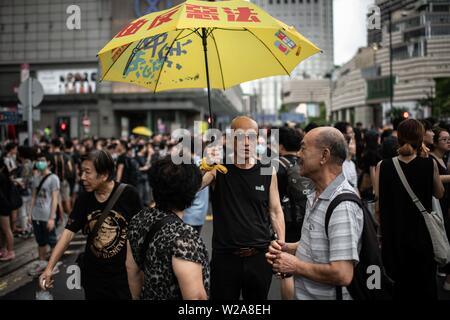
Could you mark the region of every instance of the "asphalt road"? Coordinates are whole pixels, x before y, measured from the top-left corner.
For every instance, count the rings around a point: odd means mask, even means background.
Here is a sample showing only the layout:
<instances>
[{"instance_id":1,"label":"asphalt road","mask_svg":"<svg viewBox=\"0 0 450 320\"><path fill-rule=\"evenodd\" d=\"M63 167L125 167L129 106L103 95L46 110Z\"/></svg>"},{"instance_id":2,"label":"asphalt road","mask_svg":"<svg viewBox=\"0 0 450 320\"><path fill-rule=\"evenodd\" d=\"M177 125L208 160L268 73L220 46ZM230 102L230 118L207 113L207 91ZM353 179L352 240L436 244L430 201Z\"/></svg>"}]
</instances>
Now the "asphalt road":
<instances>
[{"instance_id":1,"label":"asphalt road","mask_svg":"<svg viewBox=\"0 0 450 320\"><path fill-rule=\"evenodd\" d=\"M75 261L80 251L84 249L85 241L83 236L77 235L62 260L62 264L59 267L60 272L55 275L54 289L49 290L54 300L77 300L84 299L84 293L82 288L78 289L74 287L73 272L69 267L75 265ZM0 298L0 300L36 300L36 294L39 290L37 278L33 278L28 275L29 263L7 277L14 277L11 282L15 282L19 281L24 284ZM212 226L212 221L206 221L201 234L207 246L209 252L211 252ZM269 295L269 299L280 299L279 282L274 277Z\"/></svg>"},{"instance_id":2,"label":"asphalt road","mask_svg":"<svg viewBox=\"0 0 450 320\"><path fill-rule=\"evenodd\" d=\"M80 300L84 299L84 293L82 289L71 288L75 282L71 281L73 273L68 273L71 266L75 265L75 261L80 251L84 249L85 241L83 235L77 235L73 242L64 256L62 260L62 264L59 268L60 272L55 275L55 287L50 290L54 300ZM10 277L10 283L16 283L17 289L16 289L1 297L0 300L32 300L36 299L36 294L39 290L37 280L27 275L28 266L24 266L7 277ZM212 221L206 221L202 231L201 235L205 242L209 252L211 253L212 225ZM279 280L274 277L272 283L269 294L269 300L280 300L280 291ZM439 290L439 298L442 300L450 300L450 292L441 290L444 278L437 278Z\"/></svg>"}]
</instances>

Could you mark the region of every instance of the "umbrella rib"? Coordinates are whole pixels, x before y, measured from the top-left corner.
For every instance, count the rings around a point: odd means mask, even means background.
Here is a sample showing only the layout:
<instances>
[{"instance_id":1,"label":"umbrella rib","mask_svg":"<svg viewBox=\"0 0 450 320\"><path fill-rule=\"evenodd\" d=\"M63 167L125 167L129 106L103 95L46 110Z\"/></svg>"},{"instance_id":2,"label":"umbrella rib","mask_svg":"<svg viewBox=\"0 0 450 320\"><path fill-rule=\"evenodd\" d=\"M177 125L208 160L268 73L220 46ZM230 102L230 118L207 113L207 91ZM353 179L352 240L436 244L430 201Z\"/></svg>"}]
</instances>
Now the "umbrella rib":
<instances>
[{"instance_id":1,"label":"umbrella rib","mask_svg":"<svg viewBox=\"0 0 450 320\"><path fill-rule=\"evenodd\" d=\"M159 81L160 78L164 67L165 62L167 61L167 58L174 44L177 40L179 36L183 33L185 29L182 29L174 39L171 44L165 55L164 60L162 63L162 66L155 85L154 93L156 93L156 91Z\"/></svg>"},{"instance_id":2,"label":"umbrella rib","mask_svg":"<svg viewBox=\"0 0 450 320\"><path fill-rule=\"evenodd\" d=\"M128 44L125 50L122 51L115 61L113 61L113 62L105 73L104 75L103 73L101 80L100 78L100 82L103 81L103 80L106 76L112 67L120 58L132 43L132 42Z\"/></svg>"},{"instance_id":3,"label":"umbrella rib","mask_svg":"<svg viewBox=\"0 0 450 320\"><path fill-rule=\"evenodd\" d=\"M223 71L221 63L221 61L218 48L217 45L217 43L214 36L212 30L210 34L214 42L217 55L220 69L221 78L222 80L223 90L225 90L225 86L224 79Z\"/></svg>"},{"instance_id":4,"label":"umbrella rib","mask_svg":"<svg viewBox=\"0 0 450 320\"><path fill-rule=\"evenodd\" d=\"M290 76L290 72L288 72L284 66L280 61L273 53L267 45L258 37L252 32L249 29L245 28L245 30L251 34L266 47L266 48L277 61L284 70L286 73L286 74Z\"/></svg>"}]
</instances>

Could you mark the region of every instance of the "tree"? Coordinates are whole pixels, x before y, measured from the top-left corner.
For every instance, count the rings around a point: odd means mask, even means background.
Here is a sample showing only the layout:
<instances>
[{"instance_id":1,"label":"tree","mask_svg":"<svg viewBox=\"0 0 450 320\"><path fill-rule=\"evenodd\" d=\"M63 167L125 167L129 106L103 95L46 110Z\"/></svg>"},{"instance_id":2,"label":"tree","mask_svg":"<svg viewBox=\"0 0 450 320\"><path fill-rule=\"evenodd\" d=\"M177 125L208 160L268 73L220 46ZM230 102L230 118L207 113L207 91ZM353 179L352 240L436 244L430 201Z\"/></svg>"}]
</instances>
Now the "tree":
<instances>
[{"instance_id":1,"label":"tree","mask_svg":"<svg viewBox=\"0 0 450 320\"><path fill-rule=\"evenodd\" d=\"M435 79L436 85L436 97L433 102L433 108L434 109L438 109L437 111L442 115L446 115L446 116L450 115L450 78L442 78L438 79ZM434 110L433 111L433 115L436 115L435 114Z\"/></svg>"},{"instance_id":2,"label":"tree","mask_svg":"<svg viewBox=\"0 0 450 320\"><path fill-rule=\"evenodd\" d=\"M326 107L324 102L321 102L319 106L319 117L309 117L308 119L310 123L313 122L320 126L330 124L327 122L326 115Z\"/></svg>"},{"instance_id":3,"label":"tree","mask_svg":"<svg viewBox=\"0 0 450 320\"><path fill-rule=\"evenodd\" d=\"M386 117L387 118L391 119L391 122L393 119L402 118L408 118L404 116L407 112L409 117L409 111L407 108L403 107L393 107L385 113Z\"/></svg>"}]
</instances>

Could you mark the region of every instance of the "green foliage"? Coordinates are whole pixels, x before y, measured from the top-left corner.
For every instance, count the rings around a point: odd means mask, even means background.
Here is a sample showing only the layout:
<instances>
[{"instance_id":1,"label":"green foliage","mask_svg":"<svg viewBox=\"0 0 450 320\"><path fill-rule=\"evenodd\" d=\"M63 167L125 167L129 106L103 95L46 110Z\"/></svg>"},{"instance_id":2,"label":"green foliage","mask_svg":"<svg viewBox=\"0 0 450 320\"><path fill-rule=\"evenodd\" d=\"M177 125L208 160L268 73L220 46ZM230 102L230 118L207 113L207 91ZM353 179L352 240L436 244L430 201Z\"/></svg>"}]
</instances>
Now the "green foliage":
<instances>
[{"instance_id":1,"label":"green foliage","mask_svg":"<svg viewBox=\"0 0 450 320\"><path fill-rule=\"evenodd\" d=\"M409 110L407 108L403 107L395 107L395 106L388 110L385 115L387 119L388 118L392 120L398 118L402 118L404 113L405 112L409 112Z\"/></svg>"},{"instance_id":2,"label":"green foliage","mask_svg":"<svg viewBox=\"0 0 450 320\"><path fill-rule=\"evenodd\" d=\"M324 102L321 102L319 106L319 108L320 112L319 117L308 117L309 123L313 122L320 126L328 125L329 124L326 118L326 107Z\"/></svg>"},{"instance_id":3,"label":"green foliage","mask_svg":"<svg viewBox=\"0 0 450 320\"><path fill-rule=\"evenodd\" d=\"M443 78L439 79L435 79L436 83L436 97L433 101L433 117L438 112L437 116L444 115L446 116L450 115L450 78Z\"/></svg>"}]
</instances>

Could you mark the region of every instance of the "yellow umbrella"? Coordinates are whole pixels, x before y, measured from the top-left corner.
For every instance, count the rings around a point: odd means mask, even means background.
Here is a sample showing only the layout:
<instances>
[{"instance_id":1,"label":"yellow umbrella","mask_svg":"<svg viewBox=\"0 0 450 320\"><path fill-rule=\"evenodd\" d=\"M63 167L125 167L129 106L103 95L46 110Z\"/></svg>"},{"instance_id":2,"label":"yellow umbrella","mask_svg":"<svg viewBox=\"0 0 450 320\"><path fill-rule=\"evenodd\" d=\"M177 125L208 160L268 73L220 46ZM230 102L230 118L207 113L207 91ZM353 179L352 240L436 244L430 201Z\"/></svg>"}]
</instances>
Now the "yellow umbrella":
<instances>
[{"instance_id":1,"label":"yellow umbrella","mask_svg":"<svg viewBox=\"0 0 450 320\"><path fill-rule=\"evenodd\" d=\"M288 75L303 60L321 50L293 28L274 18L254 4L243 0L237 0L214 2L188 0L172 8L140 17L127 25L98 53L102 67L102 80L117 81L131 83L146 87L155 92L159 91L184 88L208 88L209 113L211 117L210 87L225 89L247 81L275 75Z\"/></svg>"},{"instance_id":2,"label":"yellow umbrella","mask_svg":"<svg viewBox=\"0 0 450 320\"><path fill-rule=\"evenodd\" d=\"M152 135L152 131L145 127L141 126L139 127L135 127L132 131L133 134L141 135L143 136L150 137Z\"/></svg>"}]
</instances>

